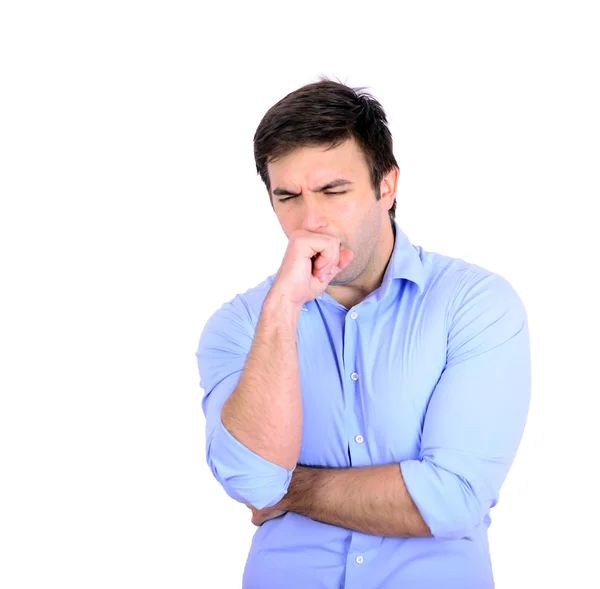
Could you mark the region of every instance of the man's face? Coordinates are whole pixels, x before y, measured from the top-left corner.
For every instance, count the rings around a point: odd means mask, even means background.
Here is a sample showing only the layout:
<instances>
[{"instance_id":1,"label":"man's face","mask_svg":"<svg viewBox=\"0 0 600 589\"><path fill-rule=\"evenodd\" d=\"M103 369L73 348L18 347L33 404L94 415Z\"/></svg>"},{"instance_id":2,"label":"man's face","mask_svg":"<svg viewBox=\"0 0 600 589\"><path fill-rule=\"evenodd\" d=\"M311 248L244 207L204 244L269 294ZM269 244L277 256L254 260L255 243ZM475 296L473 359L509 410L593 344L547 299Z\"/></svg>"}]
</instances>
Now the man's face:
<instances>
[{"instance_id":1,"label":"man's face","mask_svg":"<svg viewBox=\"0 0 600 589\"><path fill-rule=\"evenodd\" d=\"M355 140L349 140L334 149L327 149L323 147L303 147L268 165L273 207L284 232L288 238L294 230L301 229L338 237L343 247L353 251L354 257L351 263L334 278L330 285L344 285L356 280L368 267L377 251L382 245L382 228L390 224L388 211L393 203L395 184L391 190L388 182L382 182L382 198L378 200L371 184L369 169L364 155Z\"/></svg>"}]
</instances>

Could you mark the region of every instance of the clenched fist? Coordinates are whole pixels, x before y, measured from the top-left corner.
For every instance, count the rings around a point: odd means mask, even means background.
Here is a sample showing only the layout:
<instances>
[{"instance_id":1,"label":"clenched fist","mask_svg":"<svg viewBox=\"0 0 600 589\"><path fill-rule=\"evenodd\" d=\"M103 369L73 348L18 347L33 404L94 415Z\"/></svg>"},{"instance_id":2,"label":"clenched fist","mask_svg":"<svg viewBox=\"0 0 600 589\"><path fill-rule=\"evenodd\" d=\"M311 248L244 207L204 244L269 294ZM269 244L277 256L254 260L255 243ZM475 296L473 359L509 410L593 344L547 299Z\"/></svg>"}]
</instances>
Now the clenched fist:
<instances>
[{"instance_id":1,"label":"clenched fist","mask_svg":"<svg viewBox=\"0 0 600 589\"><path fill-rule=\"evenodd\" d=\"M301 306L306 302L319 296L326 288L335 275L346 267L352 260L354 256L353 252L347 249L342 249L340 240L336 237L304 230L297 230L290 235L289 242L281 265L271 289L271 293L283 296L295 305Z\"/></svg>"}]
</instances>

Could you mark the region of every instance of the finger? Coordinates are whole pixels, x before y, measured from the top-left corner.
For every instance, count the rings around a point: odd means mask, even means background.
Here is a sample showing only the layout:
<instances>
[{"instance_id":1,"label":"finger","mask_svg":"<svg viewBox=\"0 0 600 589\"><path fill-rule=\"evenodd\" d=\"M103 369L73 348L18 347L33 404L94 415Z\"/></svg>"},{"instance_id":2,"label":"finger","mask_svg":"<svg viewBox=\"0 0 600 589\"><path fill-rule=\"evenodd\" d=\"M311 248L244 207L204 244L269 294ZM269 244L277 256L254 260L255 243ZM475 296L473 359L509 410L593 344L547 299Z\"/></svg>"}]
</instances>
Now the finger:
<instances>
[{"instance_id":1,"label":"finger","mask_svg":"<svg viewBox=\"0 0 600 589\"><path fill-rule=\"evenodd\" d=\"M339 267L339 258L341 245L337 242L330 245L321 255L325 259L317 274L319 278L322 282L328 279L334 268Z\"/></svg>"},{"instance_id":2,"label":"finger","mask_svg":"<svg viewBox=\"0 0 600 589\"><path fill-rule=\"evenodd\" d=\"M338 264L340 252L342 247L341 242L337 239L336 239L330 243L325 253L328 259L329 263L327 267L329 272L333 266Z\"/></svg>"},{"instance_id":3,"label":"finger","mask_svg":"<svg viewBox=\"0 0 600 589\"><path fill-rule=\"evenodd\" d=\"M340 244L340 240L333 236L315 233L304 232L294 234L293 239L297 244L297 251L301 256L303 252L313 260L313 264L316 264L315 269L318 271L329 264L336 263L339 255Z\"/></svg>"},{"instance_id":4,"label":"finger","mask_svg":"<svg viewBox=\"0 0 600 589\"><path fill-rule=\"evenodd\" d=\"M313 274L317 275L326 267L328 263L328 259L321 254L317 254L317 255L313 257Z\"/></svg>"},{"instance_id":5,"label":"finger","mask_svg":"<svg viewBox=\"0 0 600 589\"><path fill-rule=\"evenodd\" d=\"M337 264L327 269L328 273L324 274L324 276L320 277L322 282L329 282L342 270L349 265L352 260L354 256L353 252L350 250L341 250L339 259Z\"/></svg>"},{"instance_id":6,"label":"finger","mask_svg":"<svg viewBox=\"0 0 600 589\"><path fill-rule=\"evenodd\" d=\"M348 249L344 249L340 251L338 265L339 269L342 270L350 264L354 257L354 253Z\"/></svg>"},{"instance_id":7,"label":"finger","mask_svg":"<svg viewBox=\"0 0 600 589\"><path fill-rule=\"evenodd\" d=\"M338 259L341 245L338 239L331 239L326 242L324 249L315 256L315 270L321 271L329 266L336 264Z\"/></svg>"}]
</instances>

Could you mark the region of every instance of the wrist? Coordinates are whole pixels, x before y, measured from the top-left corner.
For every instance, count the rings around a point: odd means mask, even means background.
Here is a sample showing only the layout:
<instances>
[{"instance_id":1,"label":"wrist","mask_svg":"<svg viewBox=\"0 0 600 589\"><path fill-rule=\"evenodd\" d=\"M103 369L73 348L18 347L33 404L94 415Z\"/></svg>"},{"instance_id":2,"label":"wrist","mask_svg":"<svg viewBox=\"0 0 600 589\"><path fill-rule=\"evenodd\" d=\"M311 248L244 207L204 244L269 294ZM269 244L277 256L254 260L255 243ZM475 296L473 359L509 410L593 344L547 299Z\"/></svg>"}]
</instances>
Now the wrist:
<instances>
[{"instance_id":1,"label":"wrist","mask_svg":"<svg viewBox=\"0 0 600 589\"><path fill-rule=\"evenodd\" d=\"M274 289L272 289L267 295L263 304L263 313L279 318L297 322L301 310L304 305L291 300L286 294Z\"/></svg>"},{"instance_id":2,"label":"wrist","mask_svg":"<svg viewBox=\"0 0 600 589\"><path fill-rule=\"evenodd\" d=\"M316 483L316 478L319 474L318 469L314 469L307 467L297 466L293 474L286 494L282 500L283 508L287 511L295 512L304 515L308 515L313 499L313 494Z\"/></svg>"}]
</instances>

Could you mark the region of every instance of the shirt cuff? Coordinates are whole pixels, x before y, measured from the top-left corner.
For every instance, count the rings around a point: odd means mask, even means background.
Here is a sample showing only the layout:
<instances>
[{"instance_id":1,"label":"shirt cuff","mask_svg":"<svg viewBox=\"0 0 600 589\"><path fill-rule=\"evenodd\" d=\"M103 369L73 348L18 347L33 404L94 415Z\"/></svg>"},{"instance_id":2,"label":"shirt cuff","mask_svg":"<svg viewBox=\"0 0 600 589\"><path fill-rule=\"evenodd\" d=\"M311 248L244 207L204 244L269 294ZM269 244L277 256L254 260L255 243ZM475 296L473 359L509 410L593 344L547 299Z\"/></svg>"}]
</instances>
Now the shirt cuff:
<instances>
[{"instance_id":1,"label":"shirt cuff","mask_svg":"<svg viewBox=\"0 0 600 589\"><path fill-rule=\"evenodd\" d=\"M434 537L438 539L457 539L467 536L479 523L479 505L469 485L460 477L440 467L428 460L408 460L400 463L401 473L408 492Z\"/></svg>"},{"instance_id":2,"label":"shirt cuff","mask_svg":"<svg viewBox=\"0 0 600 589\"><path fill-rule=\"evenodd\" d=\"M288 470L281 466L271 462L260 456L239 442L227 429L220 419L207 445L207 461L215 477L225 489L229 496L242 503L260 509L274 505L280 501L287 492L294 469Z\"/></svg>"}]
</instances>

